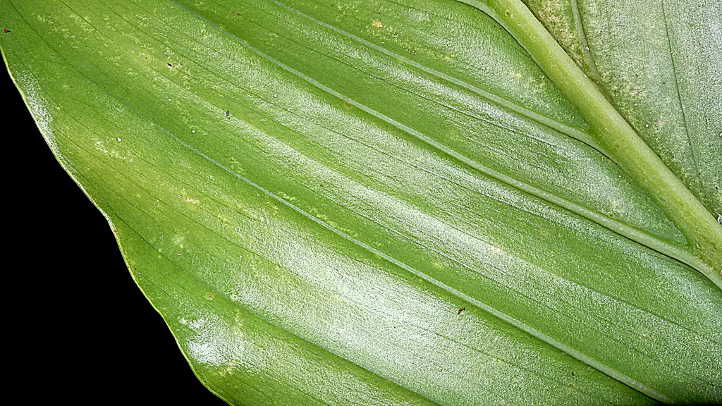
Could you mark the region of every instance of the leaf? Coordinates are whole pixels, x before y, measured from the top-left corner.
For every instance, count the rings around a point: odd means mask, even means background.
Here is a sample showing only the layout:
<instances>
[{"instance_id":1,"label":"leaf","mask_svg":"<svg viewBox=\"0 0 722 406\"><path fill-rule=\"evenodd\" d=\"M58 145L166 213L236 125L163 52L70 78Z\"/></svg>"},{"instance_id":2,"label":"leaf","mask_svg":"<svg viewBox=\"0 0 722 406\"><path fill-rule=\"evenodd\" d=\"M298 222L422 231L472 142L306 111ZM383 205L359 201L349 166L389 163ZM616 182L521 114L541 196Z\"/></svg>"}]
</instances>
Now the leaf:
<instances>
[{"instance_id":1,"label":"leaf","mask_svg":"<svg viewBox=\"0 0 722 406\"><path fill-rule=\"evenodd\" d=\"M61 163L108 218L134 279L168 324L195 373L207 387L230 404L488 405L499 404L610 404L722 402L722 295L718 286L722 229L710 213L720 211L719 115L720 5L704 0L654 7L646 3L528 0L532 13L516 0L489 2L439 0L285 1L196 0L115 2L4 0L0 3L2 53L36 123ZM563 52L540 24L545 23L572 57Z\"/></svg>"}]
</instances>

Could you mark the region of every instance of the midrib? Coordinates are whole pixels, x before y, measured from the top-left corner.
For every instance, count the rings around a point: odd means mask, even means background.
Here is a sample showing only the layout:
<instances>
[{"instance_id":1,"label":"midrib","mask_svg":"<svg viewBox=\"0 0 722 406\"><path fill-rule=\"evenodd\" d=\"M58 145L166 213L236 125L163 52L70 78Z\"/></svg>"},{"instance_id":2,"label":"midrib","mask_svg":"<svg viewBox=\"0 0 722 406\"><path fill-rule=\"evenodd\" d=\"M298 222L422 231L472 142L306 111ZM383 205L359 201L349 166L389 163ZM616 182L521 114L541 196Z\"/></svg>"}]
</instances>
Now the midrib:
<instances>
[{"instance_id":1,"label":"midrib","mask_svg":"<svg viewBox=\"0 0 722 406\"><path fill-rule=\"evenodd\" d=\"M521 0L455 0L484 12L504 27L529 54L536 63L571 103L575 105L594 132L596 140L619 166L651 195L688 240L688 247L677 250L685 253L684 258L663 246L654 247L655 241L642 241L639 235L627 235L624 231L605 226L649 247L696 268L722 290L722 229L714 218L686 186L646 144L620 113L614 108L597 87L563 49L536 18Z\"/></svg>"}]
</instances>

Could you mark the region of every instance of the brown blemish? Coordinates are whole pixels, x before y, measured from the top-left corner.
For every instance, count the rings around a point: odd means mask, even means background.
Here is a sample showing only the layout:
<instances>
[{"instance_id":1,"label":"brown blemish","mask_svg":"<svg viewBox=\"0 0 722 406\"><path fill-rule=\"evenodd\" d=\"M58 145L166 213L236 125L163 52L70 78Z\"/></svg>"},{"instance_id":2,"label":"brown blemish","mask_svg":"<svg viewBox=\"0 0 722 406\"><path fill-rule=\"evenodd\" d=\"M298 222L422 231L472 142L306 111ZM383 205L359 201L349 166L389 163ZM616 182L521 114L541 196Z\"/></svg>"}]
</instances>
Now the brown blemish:
<instances>
[{"instance_id":1,"label":"brown blemish","mask_svg":"<svg viewBox=\"0 0 722 406\"><path fill-rule=\"evenodd\" d=\"M458 315L459 315L466 310L465 307L462 307L458 309L457 314Z\"/></svg>"},{"instance_id":2,"label":"brown blemish","mask_svg":"<svg viewBox=\"0 0 722 406\"><path fill-rule=\"evenodd\" d=\"M9 33L12 31L7 28L3 28L2 31L4 33Z\"/></svg>"}]
</instances>

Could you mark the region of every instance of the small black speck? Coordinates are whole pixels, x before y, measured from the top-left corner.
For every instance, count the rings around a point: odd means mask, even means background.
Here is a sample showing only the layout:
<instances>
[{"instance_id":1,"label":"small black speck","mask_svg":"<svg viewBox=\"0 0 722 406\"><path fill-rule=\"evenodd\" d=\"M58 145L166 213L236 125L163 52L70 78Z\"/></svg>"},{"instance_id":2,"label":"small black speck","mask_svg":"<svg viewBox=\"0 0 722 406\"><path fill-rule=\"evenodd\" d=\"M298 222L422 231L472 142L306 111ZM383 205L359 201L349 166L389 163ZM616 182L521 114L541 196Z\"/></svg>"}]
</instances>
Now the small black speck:
<instances>
[{"instance_id":1,"label":"small black speck","mask_svg":"<svg viewBox=\"0 0 722 406\"><path fill-rule=\"evenodd\" d=\"M170 63L169 63L166 65L170 68L173 68L174 65Z\"/></svg>"},{"instance_id":2,"label":"small black speck","mask_svg":"<svg viewBox=\"0 0 722 406\"><path fill-rule=\"evenodd\" d=\"M465 307L462 307L458 309L457 314L458 315L459 315L466 310Z\"/></svg>"},{"instance_id":3,"label":"small black speck","mask_svg":"<svg viewBox=\"0 0 722 406\"><path fill-rule=\"evenodd\" d=\"M226 118L230 118L230 111L226 110L225 113L224 112Z\"/></svg>"}]
</instances>

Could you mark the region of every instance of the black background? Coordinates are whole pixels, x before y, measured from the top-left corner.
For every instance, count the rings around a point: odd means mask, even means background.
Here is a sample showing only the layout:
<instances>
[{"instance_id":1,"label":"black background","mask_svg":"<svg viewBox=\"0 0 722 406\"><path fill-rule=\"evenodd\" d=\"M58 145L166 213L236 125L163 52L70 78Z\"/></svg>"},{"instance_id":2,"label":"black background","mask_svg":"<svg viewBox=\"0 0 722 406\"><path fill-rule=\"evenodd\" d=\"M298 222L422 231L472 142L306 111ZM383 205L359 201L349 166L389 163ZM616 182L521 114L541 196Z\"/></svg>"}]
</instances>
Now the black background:
<instances>
[{"instance_id":1,"label":"black background","mask_svg":"<svg viewBox=\"0 0 722 406\"><path fill-rule=\"evenodd\" d=\"M226 405L199 382L182 356L164 322L147 301L132 280L105 219L56 161L36 127L19 94L2 63L0 82L4 178L2 196L5 218L6 253L2 278L6 318L1 329L4 342L3 369L14 377L3 391L21 393L19 404L36 404L40 401L88 405L103 404L109 401L134 405Z\"/></svg>"}]
</instances>

